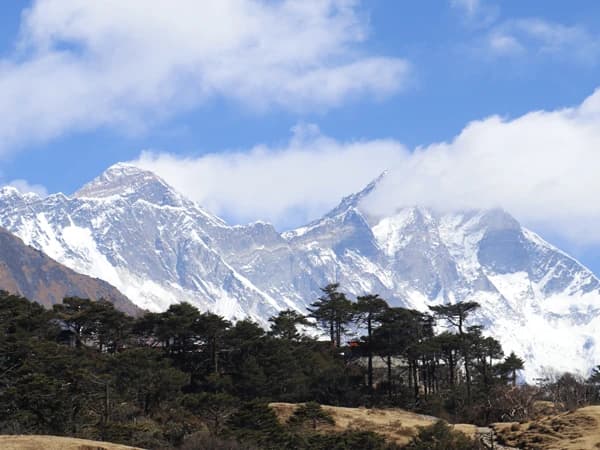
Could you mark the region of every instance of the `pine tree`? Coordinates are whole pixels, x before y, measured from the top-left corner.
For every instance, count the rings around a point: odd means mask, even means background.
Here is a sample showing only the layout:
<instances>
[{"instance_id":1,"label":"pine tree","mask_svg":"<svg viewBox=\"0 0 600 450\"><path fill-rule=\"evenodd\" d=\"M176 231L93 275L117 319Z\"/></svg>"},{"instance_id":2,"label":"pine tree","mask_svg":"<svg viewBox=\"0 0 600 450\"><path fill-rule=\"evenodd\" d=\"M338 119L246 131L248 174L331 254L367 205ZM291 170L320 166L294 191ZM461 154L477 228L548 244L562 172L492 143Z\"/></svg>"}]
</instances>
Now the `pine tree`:
<instances>
[{"instance_id":1,"label":"pine tree","mask_svg":"<svg viewBox=\"0 0 600 450\"><path fill-rule=\"evenodd\" d=\"M198 336L204 344L204 350L209 357L211 366L212 373L219 374L219 353L223 345L224 337L227 331L231 327L231 323L220 316L209 312L207 312L200 315L195 328Z\"/></svg>"},{"instance_id":2,"label":"pine tree","mask_svg":"<svg viewBox=\"0 0 600 450\"><path fill-rule=\"evenodd\" d=\"M385 314L389 308L387 302L376 295L357 296L357 301L355 308L357 313L356 316L358 322L366 327L367 334L366 339L368 366L367 370L368 374L368 386L371 397L373 394L373 332L375 326L379 325Z\"/></svg>"},{"instance_id":3,"label":"pine tree","mask_svg":"<svg viewBox=\"0 0 600 450\"><path fill-rule=\"evenodd\" d=\"M418 367L423 348L423 343L433 337L433 325L431 316L418 311L402 308L389 308L381 317L381 326L376 329L373 335L373 344L376 351L386 359L388 384L388 399L392 397L392 357L402 357L408 361L408 385L413 388L415 402L419 397L418 374Z\"/></svg>"},{"instance_id":4,"label":"pine tree","mask_svg":"<svg viewBox=\"0 0 600 450\"><path fill-rule=\"evenodd\" d=\"M458 335L445 331L434 337L440 348L441 356L445 363L447 368L446 375L446 381L449 386L454 387L456 380L456 369L460 355L460 343Z\"/></svg>"},{"instance_id":5,"label":"pine tree","mask_svg":"<svg viewBox=\"0 0 600 450\"><path fill-rule=\"evenodd\" d=\"M417 436L413 437L411 441L405 448L408 450L477 450L481 448L480 443L474 439L470 438L460 431L456 431L443 421L440 420L435 423L427 427L421 427Z\"/></svg>"},{"instance_id":6,"label":"pine tree","mask_svg":"<svg viewBox=\"0 0 600 450\"><path fill-rule=\"evenodd\" d=\"M324 410L321 405L315 402L309 402L301 405L297 408L289 419L288 424L292 426L301 427L308 423L309 423L313 431L317 430L318 425L322 424L331 425L335 424L333 417L330 413Z\"/></svg>"},{"instance_id":7,"label":"pine tree","mask_svg":"<svg viewBox=\"0 0 600 450\"><path fill-rule=\"evenodd\" d=\"M471 382L469 344L465 331L466 321L469 315L481 306L476 302L459 302L455 304L432 306L429 307L435 314L439 318L446 321L451 325L456 328L460 339L461 349L464 362L465 375L467 387L467 402L471 404Z\"/></svg>"},{"instance_id":8,"label":"pine tree","mask_svg":"<svg viewBox=\"0 0 600 450\"><path fill-rule=\"evenodd\" d=\"M520 358L512 351L509 356L506 357L502 364L502 367L505 372L509 373L512 385L516 387L517 371L524 369L524 360Z\"/></svg>"},{"instance_id":9,"label":"pine tree","mask_svg":"<svg viewBox=\"0 0 600 450\"><path fill-rule=\"evenodd\" d=\"M310 324L304 315L301 314L296 311L288 309L289 310L280 311L278 315L269 319L271 323L270 335L286 340L293 341L300 339L301 335L298 331L298 326L307 326Z\"/></svg>"},{"instance_id":10,"label":"pine tree","mask_svg":"<svg viewBox=\"0 0 600 450\"><path fill-rule=\"evenodd\" d=\"M315 318L317 322L323 329L328 330L332 347L341 347L341 336L345 333L347 324L352 320L353 312L353 305L347 298L345 294L338 291L339 283L332 283L321 289L325 295L319 298L317 302L312 303L310 308L308 308L311 317Z\"/></svg>"}]
</instances>

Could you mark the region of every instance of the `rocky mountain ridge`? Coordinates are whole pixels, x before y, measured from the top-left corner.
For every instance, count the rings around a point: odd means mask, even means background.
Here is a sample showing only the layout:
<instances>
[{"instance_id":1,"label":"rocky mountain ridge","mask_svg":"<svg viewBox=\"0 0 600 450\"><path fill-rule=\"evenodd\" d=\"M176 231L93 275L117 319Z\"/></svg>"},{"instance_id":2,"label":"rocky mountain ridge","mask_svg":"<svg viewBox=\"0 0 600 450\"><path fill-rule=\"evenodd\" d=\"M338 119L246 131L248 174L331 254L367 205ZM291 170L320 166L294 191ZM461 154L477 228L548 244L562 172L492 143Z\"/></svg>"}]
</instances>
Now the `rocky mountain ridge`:
<instances>
[{"instance_id":1,"label":"rocky mountain ridge","mask_svg":"<svg viewBox=\"0 0 600 450\"><path fill-rule=\"evenodd\" d=\"M271 225L263 222L231 226L180 194L156 175L127 164L116 164L70 197L57 193L44 198L6 188L0 190L0 224L31 245L77 271L103 279L117 287L140 307L159 311L178 301L187 301L230 318L250 317L263 323L280 309L293 308L301 311L319 296L319 288L330 282L338 281L349 294L378 293L392 304L425 310L429 305L470 299L482 303L478 319L510 350L514 350L526 359L529 379L541 375L548 368L585 372L600 361L600 348L594 340L600 331L600 283L591 271L520 224L504 210L488 210L441 213L418 207L404 208L384 217L372 217L362 203L378 187L379 178L360 192L344 198L336 208L304 227L280 233Z\"/></svg>"}]
</instances>

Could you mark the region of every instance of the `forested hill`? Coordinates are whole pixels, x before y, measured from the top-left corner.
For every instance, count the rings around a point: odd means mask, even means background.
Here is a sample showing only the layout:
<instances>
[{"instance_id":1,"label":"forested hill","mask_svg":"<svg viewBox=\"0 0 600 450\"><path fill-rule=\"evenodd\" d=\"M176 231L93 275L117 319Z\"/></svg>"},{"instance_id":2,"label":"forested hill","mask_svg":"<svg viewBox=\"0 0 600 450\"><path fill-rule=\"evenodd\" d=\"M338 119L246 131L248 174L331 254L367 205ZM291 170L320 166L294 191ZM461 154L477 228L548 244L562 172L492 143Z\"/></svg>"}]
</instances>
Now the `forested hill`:
<instances>
[{"instance_id":1,"label":"forested hill","mask_svg":"<svg viewBox=\"0 0 600 450\"><path fill-rule=\"evenodd\" d=\"M210 439L214 448L222 448L214 442L241 442L238 448L331 448L337 442L345 442L340 448L392 448L396 445L371 432L321 432L320 405L398 407L455 421L485 424L495 421L526 419L528 411L524 398L531 398L530 386L514 386L522 361L515 355L504 355L498 341L481 335L481 328L470 320L479 305L471 303L433 309L430 315L402 308L391 308L377 296L365 296L351 303L336 285L329 285L312 305L312 320L330 339L321 342L300 333L312 322L289 309L272 318L269 332L247 319L234 324L213 313L202 313L187 303L173 305L165 313L149 313L136 319L116 310L111 303L70 298L48 310L19 296L0 294L0 434L54 434L109 441L147 448L182 448L194 439ZM269 402L317 402L300 417L281 424L268 406ZM359 341L348 336L349 329L359 327L365 335ZM555 387L535 393L534 398L564 392ZM436 322L449 330L438 335L434 331Z\"/></svg>"}]
</instances>

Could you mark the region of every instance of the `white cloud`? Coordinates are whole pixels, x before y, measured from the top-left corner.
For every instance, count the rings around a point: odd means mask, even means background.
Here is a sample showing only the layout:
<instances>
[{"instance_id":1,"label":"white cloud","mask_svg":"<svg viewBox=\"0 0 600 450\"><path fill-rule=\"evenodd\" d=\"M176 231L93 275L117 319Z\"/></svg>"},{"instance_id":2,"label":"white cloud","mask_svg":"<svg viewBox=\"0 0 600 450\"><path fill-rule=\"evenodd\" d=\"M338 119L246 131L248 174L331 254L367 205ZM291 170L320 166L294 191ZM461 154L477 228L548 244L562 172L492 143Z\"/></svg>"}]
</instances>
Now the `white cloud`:
<instances>
[{"instance_id":1,"label":"white cloud","mask_svg":"<svg viewBox=\"0 0 600 450\"><path fill-rule=\"evenodd\" d=\"M298 111L333 107L354 96L387 96L404 88L410 75L410 64L403 59L366 54L360 50L369 33L356 0L287 0L276 2L257 0L168 0L106 0L101 2L73 0L37 0L23 16L18 44L13 56L0 59L0 152L32 140L45 140L69 131L116 125L136 129L150 120L201 104L214 97L225 97L252 109L283 108Z\"/></svg>"},{"instance_id":2,"label":"white cloud","mask_svg":"<svg viewBox=\"0 0 600 450\"><path fill-rule=\"evenodd\" d=\"M552 111L536 111L511 120L495 116L468 124L454 140L430 145L410 152L398 142L390 140L350 142L340 142L323 136L312 126L300 127L289 144L278 148L260 146L246 151L212 154L195 158L179 158L174 155L143 153L138 164L155 171L180 190L215 212L240 221L266 219L283 226L302 222L317 217L336 204L342 196L360 189L384 169L391 169L385 181L365 205L372 213L387 214L402 206L421 205L442 210L503 207L532 228L557 235L576 243L600 243L600 202L597 198L600 186L600 89L576 107Z\"/></svg>"},{"instance_id":3,"label":"white cloud","mask_svg":"<svg viewBox=\"0 0 600 450\"><path fill-rule=\"evenodd\" d=\"M27 180L21 179L17 179L6 183L6 184L15 188L22 193L33 193L38 195L44 197L48 195L47 189L43 185L35 184L30 184Z\"/></svg>"},{"instance_id":4,"label":"white cloud","mask_svg":"<svg viewBox=\"0 0 600 450\"><path fill-rule=\"evenodd\" d=\"M368 206L374 212L383 213L400 206L418 204L444 210L502 207L535 229L553 233L577 243L600 243L600 203L596 199L600 186L600 89L576 107L553 111L536 111L512 120L494 116L468 124L452 142L436 144L416 150L405 164L395 167L394 172L370 200Z\"/></svg>"},{"instance_id":5,"label":"white cloud","mask_svg":"<svg viewBox=\"0 0 600 450\"><path fill-rule=\"evenodd\" d=\"M584 28L578 25L570 26L537 18L528 18L524 19L514 19L506 21L494 27L490 32L488 38L489 50L497 54L518 54L528 57L546 57L559 58L587 64L594 64L598 62L600 55L600 37L591 34Z\"/></svg>"},{"instance_id":6,"label":"white cloud","mask_svg":"<svg viewBox=\"0 0 600 450\"><path fill-rule=\"evenodd\" d=\"M336 204L341 197L360 189L390 166L398 165L410 152L398 142L387 140L348 142L341 143L320 134L315 125L299 125L293 130L294 134L289 143L280 147L257 146L249 150L205 155L197 158L181 157L165 153L144 152L135 164L156 172L177 189L215 213L241 223L258 219L271 221L282 228L298 225L318 216Z\"/></svg>"}]
</instances>

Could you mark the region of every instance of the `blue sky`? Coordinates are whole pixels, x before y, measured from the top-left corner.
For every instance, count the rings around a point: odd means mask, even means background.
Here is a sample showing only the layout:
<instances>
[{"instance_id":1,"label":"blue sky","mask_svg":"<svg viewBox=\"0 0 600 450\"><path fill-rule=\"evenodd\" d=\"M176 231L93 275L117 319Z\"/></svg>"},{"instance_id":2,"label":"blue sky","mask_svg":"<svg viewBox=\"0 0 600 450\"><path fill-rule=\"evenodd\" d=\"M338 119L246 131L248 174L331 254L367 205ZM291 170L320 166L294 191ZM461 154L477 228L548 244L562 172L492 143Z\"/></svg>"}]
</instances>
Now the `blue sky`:
<instances>
[{"instance_id":1,"label":"blue sky","mask_svg":"<svg viewBox=\"0 0 600 450\"><path fill-rule=\"evenodd\" d=\"M0 182L41 185L48 192L72 192L116 161L138 160L214 211L235 223L264 218L286 228L318 216L345 194L357 189L381 170L389 168L397 181L390 182L372 207L418 203L447 208L501 206L600 273L600 211L594 193L600 187L593 174L600 166L597 136L588 129L598 121L595 95L600 73L600 2L458 0L402 3L394 0L289 2L238 0L224 1L212 10L207 2L152 2L152 9L137 0L82 6L79 2L46 0L28 3L5 2L0 17L0 99L4 125L0 125Z\"/></svg>"}]
</instances>

